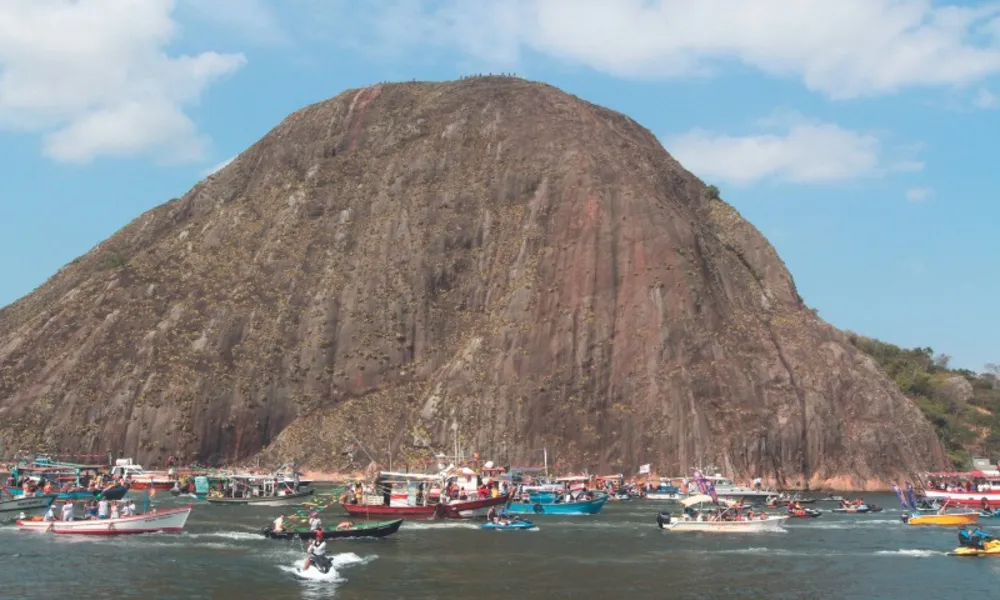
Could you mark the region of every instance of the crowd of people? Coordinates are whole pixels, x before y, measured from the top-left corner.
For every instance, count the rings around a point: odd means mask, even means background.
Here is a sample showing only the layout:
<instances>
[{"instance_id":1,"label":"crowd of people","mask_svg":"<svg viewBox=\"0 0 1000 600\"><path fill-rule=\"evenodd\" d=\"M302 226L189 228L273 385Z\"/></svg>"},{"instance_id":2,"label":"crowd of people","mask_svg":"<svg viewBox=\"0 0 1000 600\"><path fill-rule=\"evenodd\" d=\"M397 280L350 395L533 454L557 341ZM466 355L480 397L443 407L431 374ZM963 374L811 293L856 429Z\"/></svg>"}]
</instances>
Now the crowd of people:
<instances>
[{"instance_id":1,"label":"crowd of people","mask_svg":"<svg viewBox=\"0 0 1000 600\"><path fill-rule=\"evenodd\" d=\"M116 519L124 517L133 516L137 514L135 503L131 500L109 500L105 498L95 499L85 503L82 519ZM60 521L76 521L75 504L70 500L65 500L57 514L56 503L51 504L42 519L47 522Z\"/></svg>"}]
</instances>

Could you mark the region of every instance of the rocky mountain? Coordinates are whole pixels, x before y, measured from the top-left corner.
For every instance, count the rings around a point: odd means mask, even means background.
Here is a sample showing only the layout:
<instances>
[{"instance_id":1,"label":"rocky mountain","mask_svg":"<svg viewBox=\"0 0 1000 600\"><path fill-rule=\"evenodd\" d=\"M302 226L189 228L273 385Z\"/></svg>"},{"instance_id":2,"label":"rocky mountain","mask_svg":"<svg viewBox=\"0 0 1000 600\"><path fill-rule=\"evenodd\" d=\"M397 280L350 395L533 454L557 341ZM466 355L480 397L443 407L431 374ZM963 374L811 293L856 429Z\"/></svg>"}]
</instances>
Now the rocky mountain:
<instances>
[{"instance_id":1,"label":"rocky mountain","mask_svg":"<svg viewBox=\"0 0 1000 600\"><path fill-rule=\"evenodd\" d=\"M701 463L811 485L873 482L945 464L944 452L929 422L863 352L806 308L778 254L757 230L668 154L653 135L631 119L542 84L506 77L481 77L446 83L387 84L352 90L294 113L225 168L182 196L146 213L0 314L0 430L4 450L40 448L116 453L154 464L168 456L214 462L239 461L264 450L265 459L295 458L311 466L348 469L394 458L397 464L460 448L505 462L540 463L543 447L562 468L624 469L650 461L660 473L678 473Z\"/></svg>"}]
</instances>

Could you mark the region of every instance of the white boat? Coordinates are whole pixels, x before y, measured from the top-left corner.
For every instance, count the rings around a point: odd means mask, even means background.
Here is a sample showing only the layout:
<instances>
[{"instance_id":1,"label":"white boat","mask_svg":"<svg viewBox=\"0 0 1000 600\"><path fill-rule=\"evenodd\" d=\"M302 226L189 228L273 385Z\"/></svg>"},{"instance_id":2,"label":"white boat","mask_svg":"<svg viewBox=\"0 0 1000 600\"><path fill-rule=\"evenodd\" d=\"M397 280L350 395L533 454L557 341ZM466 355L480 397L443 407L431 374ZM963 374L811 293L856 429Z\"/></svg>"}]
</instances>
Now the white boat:
<instances>
[{"instance_id":1,"label":"white boat","mask_svg":"<svg viewBox=\"0 0 1000 600\"><path fill-rule=\"evenodd\" d=\"M673 483L676 482L683 482L684 478L668 478L660 477L657 487L648 490L645 495L646 499L657 501L673 501L682 499L684 495L681 488Z\"/></svg>"},{"instance_id":2,"label":"white boat","mask_svg":"<svg viewBox=\"0 0 1000 600\"><path fill-rule=\"evenodd\" d=\"M4 500L0 500L0 519L5 518L4 513L24 512L44 510L50 506L56 497L55 493L41 496L16 496L10 499Z\"/></svg>"},{"instance_id":3,"label":"white boat","mask_svg":"<svg viewBox=\"0 0 1000 600\"><path fill-rule=\"evenodd\" d=\"M713 512L698 511L690 508L697 504L706 504L713 503L713 499L705 495L697 495L684 499L681 503L685 509L684 513L678 518L674 518L668 513L661 512L657 518L658 524L661 529L673 531L685 531L731 533L754 533L772 531L782 531L781 527L788 518L788 515L773 515L746 517L742 517L738 520L724 520Z\"/></svg>"},{"instance_id":4,"label":"white boat","mask_svg":"<svg viewBox=\"0 0 1000 600\"><path fill-rule=\"evenodd\" d=\"M733 499L760 500L765 501L769 498L779 496L778 492L773 490L757 489L745 486L736 485L733 481L719 474L715 474L717 475L704 477L715 487L716 495L721 498ZM689 480L687 484L689 490L697 490L697 486L693 484L693 480ZM701 493L695 491L692 493Z\"/></svg>"},{"instance_id":5,"label":"white boat","mask_svg":"<svg viewBox=\"0 0 1000 600\"><path fill-rule=\"evenodd\" d=\"M86 519L67 521L45 521L40 518L20 519L15 522L19 530L43 533L78 535L102 535L106 536L164 532L182 532L193 506L189 505L184 507L150 511L144 514L113 519Z\"/></svg>"},{"instance_id":6,"label":"white boat","mask_svg":"<svg viewBox=\"0 0 1000 600\"><path fill-rule=\"evenodd\" d=\"M736 521L706 520L691 519L686 516L678 520L663 524L663 530L677 531L719 532L728 533L752 533L782 530L781 526L789 518L785 516L772 516L759 519Z\"/></svg>"}]
</instances>

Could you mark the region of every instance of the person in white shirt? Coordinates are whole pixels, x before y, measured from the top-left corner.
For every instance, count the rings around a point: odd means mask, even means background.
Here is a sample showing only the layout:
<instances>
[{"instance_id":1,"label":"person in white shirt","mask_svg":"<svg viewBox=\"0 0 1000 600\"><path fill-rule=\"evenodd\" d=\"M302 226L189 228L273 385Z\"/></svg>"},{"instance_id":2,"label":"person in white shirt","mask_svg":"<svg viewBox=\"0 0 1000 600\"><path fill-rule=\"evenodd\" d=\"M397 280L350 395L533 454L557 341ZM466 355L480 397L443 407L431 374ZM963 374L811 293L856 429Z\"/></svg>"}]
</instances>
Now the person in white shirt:
<instances>
[{"instance_id":1,"label":"person in white shirt","mask_svg":"<svg viewBox=\"0 0 1000 600\"><path fill-rule=\"evenodd\" d=\"M111 507L110 518L115 519L121 518L119 507L117 502L112 502Z\"/></svg>"},{"instance_id":2,"label":"person in white shirt","mask_svg":"<svg viewBox=\"0 0 1000 600\"><path fill-rule=\"evenodd\" d=\"M103 498L98 502L98 519L105 519L109 518L110 503L107 499Z\"/></svg>"},{"instance_id":3,"label":"person in white shirt","mask_svg":"<svg viewBox=\"0 0 1000 600\"><path fill-rule=\"evenodd\" d=\"M63 521L74 521L74 504L70 501L66 501L63 506L61 510L61 517Z\"/></svg>"},{"instance_id":4,"label":"person in white shirt","mask_svg":"<svg viewBox=\"0 0 1000 600\"><path fill-rule=\"evenodd\" d=\"M307 570L312 563L314 558L322 557L321 560L325 560L326 554L326 543L323 536L323 530L321 529L316 531L314 539L310 541L310 543L307 549L307 558L303 570Z\"/></svg>"},{"instance_id":5,"label":"person in white shirt","mask_svg":"<svg viewBox=\"0 0 1000 600\"><path fill-rule=\"evenodd\" d=\"M44 516L43 520L47 522L55 521L55 515L54 506L50 504L47 511Z\"/></svg>"},{"instance_id":6,"label":"person in white shirt","mask_svg":"<svg viewBox=\"0 0 1000 600\"><path fill-rule=\"evenodd\" d=\"M316 531L322 528L322 524L321 520L316 512L312 512L310 515L310 519L309 523L310 531Z\"/></svg>"}]
</instances>

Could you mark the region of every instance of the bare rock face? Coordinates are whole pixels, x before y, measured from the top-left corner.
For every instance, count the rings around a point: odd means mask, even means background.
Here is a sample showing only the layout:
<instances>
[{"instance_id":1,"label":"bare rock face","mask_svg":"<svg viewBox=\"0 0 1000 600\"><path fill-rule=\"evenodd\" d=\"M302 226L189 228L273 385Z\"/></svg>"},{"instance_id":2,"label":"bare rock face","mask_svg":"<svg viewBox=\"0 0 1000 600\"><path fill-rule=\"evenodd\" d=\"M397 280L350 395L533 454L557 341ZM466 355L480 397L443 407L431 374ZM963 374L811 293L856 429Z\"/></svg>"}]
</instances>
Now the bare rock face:
<instances>
[{"instance_id":1,"label":"bare rock face","mask_svg":"<svg viewBox=\"0 0 1000 600\"><path fill-rule=\"evenodd\" d=\"M669 156L653 135L626 116L592 105L546 85L491 76L448 83L391 84L353 90L295 113L221 171L179 198L148 212L58 273L38 290L0 312L0 434L6 450L43 447L81 452L112 452L155 464L168 455L215 462L244 460L264 449L266 459L296 458L315 467L351 468L378 463L412 461L459 449L503 462L540 463L543 449L563 468L633 469L646 461L665 474L711 463L740 477L759 474L790 483L885 480L944 465L943 449L918 409L861 353L805 307L784 264L761 234Z\"/></svg>"}]
</instances>

